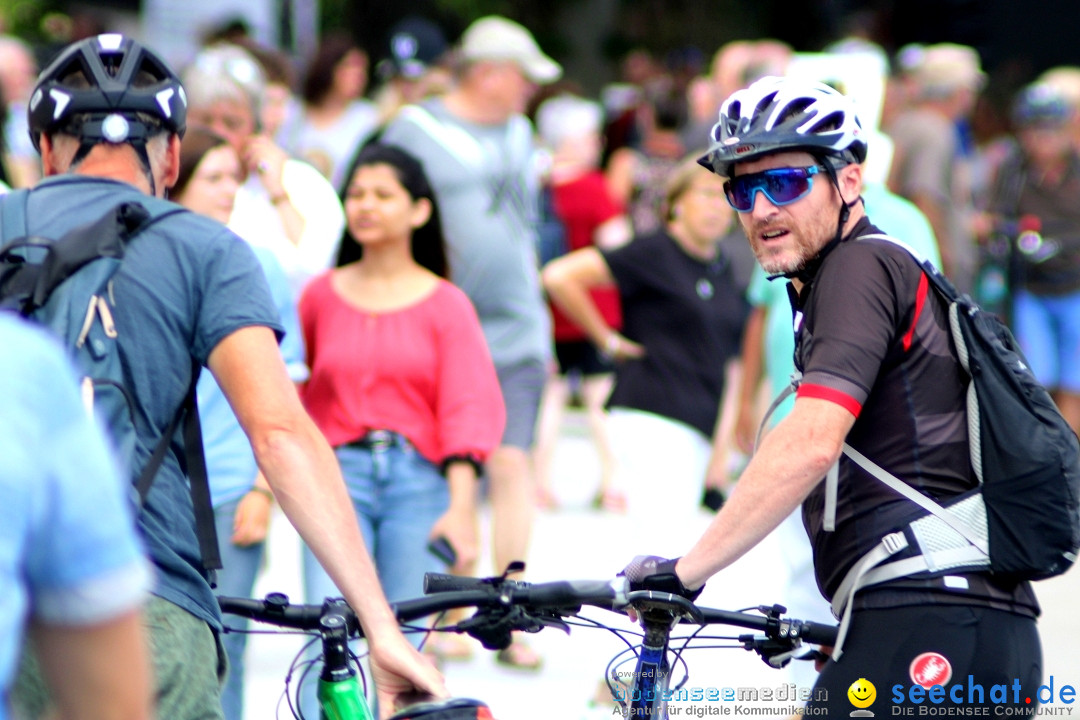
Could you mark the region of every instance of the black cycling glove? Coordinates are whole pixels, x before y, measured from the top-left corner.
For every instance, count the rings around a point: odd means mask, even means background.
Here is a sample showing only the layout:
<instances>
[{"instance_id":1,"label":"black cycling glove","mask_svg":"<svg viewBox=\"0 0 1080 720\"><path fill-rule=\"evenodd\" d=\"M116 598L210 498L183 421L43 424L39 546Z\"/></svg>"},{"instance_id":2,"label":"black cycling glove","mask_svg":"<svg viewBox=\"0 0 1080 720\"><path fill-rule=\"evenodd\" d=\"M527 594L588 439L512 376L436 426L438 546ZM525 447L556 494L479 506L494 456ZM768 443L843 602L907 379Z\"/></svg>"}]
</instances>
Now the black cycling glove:
<instances>
[{"instance_id":1,"label":"black cycling glove","mask_svg":"<svg viewBox=\"0 0 1080 720\"><path fill-rule=\"evenodd\" d=\"M686 588L676 574L675 567L679 558L667 559L656 556L638 555L618 574L626 577L629 581L631 590L651 590L681 595L691 601L695 600L702 592L704 585L696 590L690 590Z\"/></svg>"}]
</instances>

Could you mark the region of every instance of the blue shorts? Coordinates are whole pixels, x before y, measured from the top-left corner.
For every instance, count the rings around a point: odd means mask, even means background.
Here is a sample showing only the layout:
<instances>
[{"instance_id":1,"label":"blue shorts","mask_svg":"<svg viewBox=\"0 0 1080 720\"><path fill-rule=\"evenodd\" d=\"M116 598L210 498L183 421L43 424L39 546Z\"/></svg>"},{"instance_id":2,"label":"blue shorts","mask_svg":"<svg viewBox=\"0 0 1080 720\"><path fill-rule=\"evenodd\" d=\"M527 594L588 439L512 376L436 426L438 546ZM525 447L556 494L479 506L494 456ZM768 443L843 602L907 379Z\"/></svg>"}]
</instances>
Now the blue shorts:
<instances>
[{"instance_id":1,"label":"blue shorts","mask_svg":"<svg viewBox=\"0 0 1080 720\"><path fill-rule=\"evenodd\" d=\"M1060 390L1072 393L1080 393L1080 292L1059 296L1036 295L1019 289L1014 298L1013 331L1037 379L1050 390Z\"/></svg>"}]
</instances>

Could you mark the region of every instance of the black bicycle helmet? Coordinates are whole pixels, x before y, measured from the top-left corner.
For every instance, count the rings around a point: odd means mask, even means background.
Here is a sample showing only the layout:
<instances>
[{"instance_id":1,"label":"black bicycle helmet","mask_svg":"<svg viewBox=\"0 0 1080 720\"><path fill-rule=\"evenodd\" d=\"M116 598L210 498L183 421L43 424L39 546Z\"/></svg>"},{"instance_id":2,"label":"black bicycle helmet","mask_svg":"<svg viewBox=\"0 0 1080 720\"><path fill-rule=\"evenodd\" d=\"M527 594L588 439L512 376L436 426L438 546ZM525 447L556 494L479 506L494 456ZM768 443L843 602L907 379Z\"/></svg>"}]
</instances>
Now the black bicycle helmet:
<instances>
[{"instance_id":1,"label":"black bicycle helmet","mask_svg":"<svg viewBox=\"0 0 1080 720\"><path fill-rule=\"evenodd\" d=\"M486 704L478 700L466 698L452 698L419 703L410 705L391 716L390 720L492 720L493 717L489 708Z\"/></svg>"},{"instance_id":2,"label":"black bicycle helmet","mask_svg":"<svg viewBox=\"0 0 1080 720\"><path fill-rule=\"evenodd\" d=\"M102 34L75 43L68 47L41 73L28 105L29 133L35 148L40 150L40 135L60 132L79 138L82 144L76 158L80 159L95 145L103 142L132 144L147 164L145 141L161 129L182 137L186 126L187 98L179 79L158 56L134 40L119 34ZM160 128L153 122L146 122L147 115L160 123Z\"/></svg>"},{"instance_id":3,"label":"black bicycle helmet","mask_svg":"<svg viewBox=\"0 0 1080 720\"><path fill-rule=\"evenodd\" d=\"M776 152L802 150L830 159L834 167L861 162L866 158L867 144L853 101L834 89L822 83L770 76L760 79L748 87L732 94L721 107L718 122L711 131L712 145L706 155L698 160L701 165L724 177L731 177L732 166L737 162L745 162Z\"/></svg>"}]
</instances>

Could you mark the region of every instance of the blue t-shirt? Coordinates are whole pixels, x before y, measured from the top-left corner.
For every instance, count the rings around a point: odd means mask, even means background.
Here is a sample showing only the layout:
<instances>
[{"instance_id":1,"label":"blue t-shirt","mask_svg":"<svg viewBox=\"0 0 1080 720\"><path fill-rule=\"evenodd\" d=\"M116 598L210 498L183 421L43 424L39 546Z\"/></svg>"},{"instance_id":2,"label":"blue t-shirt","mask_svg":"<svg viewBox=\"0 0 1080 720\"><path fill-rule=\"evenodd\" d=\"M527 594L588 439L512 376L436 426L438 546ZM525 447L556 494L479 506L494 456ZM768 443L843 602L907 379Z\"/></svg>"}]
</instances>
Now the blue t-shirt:
<instances>
[{"instance_id":1,"label":"blue t-shirt","mask_svg":"<svg viewBox=\"0 0 1080 720\"><path fill-rule=\"evenodd\" d=\"M133 404L138 441L136 468L142 467L183 401L192 381L193 361L204 367L212 350L223 339L240 328L260 325L282 332L263 272L249 245L219 223L184 210L150 226L129 242L123 264L113 280L114 316L121 359L127 372L126 385ZM188 483L180 467L184 452L182 430L178 430L139 515L139 526L158 573L154 593L220 628L220 619L216 601L203 573ZM178 206L146 195L126 183L92 177L67 175L46 179L30 192L26 216L31 234L54 239L76 226L95 220L123 201L137 202L154 211Z\"/></svg>"},{"instance_id":2,"label":"blue t-shirt","mask_svg":"<svg viewBox=\"0 0 1080 720\"><path fill-rule=\"evenodd\" d=\"M6 701L27 617L68 625L85 625L109 620L140 605L149 587L150 571L139 543L128 495L100 432L80 402L76 378L56 340L7 313L0 314L0 508L0 720L7 717Z\"/></svg>"},{"instance_id":3,"label":"blue t-shirt","mask_svg":"<svg viewBox=\"0 0 1080 720\"><path fill-rule=\"evenodd\" d=\"M258 470L257 465L249 440L237 420L226 398L212 375L203 372L197 385L198 403L212 503L215 507L239 498L251 489ZM288 279L273 252L262 248L253 248L266 276L271 294L285 331L280 348L291 379L296 382L303 382L308 376L304 346L297 310ZM219 542L227 541L219 537Z\"/></svg>"}]
</instances>

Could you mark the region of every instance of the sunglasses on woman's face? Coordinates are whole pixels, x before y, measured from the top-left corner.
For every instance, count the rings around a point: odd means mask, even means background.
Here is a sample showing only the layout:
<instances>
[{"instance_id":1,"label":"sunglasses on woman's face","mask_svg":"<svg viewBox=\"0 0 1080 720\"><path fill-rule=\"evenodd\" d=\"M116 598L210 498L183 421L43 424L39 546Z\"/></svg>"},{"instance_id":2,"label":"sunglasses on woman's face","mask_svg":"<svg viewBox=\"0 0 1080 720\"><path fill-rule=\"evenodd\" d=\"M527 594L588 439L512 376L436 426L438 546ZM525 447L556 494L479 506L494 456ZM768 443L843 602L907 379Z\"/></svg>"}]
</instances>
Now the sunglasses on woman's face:
<instances>
[{"instance_id":1,"label":"sunglasses on woman's face","mask_svg":"<svg viewBox=\"0 0 1080 720\"><path fill-rule=\"evenodd\" d=\"M823 167L815 165L806 167L789 167L772 169L757 173L732 178L724 183L724 191L729 204L738 212L749 212L753 210L757 192L761 191L774 206L782 206L792 203L806 196L812 188L813 176L820 173Z\"/></svg>"}]
</instances>

